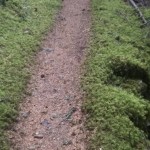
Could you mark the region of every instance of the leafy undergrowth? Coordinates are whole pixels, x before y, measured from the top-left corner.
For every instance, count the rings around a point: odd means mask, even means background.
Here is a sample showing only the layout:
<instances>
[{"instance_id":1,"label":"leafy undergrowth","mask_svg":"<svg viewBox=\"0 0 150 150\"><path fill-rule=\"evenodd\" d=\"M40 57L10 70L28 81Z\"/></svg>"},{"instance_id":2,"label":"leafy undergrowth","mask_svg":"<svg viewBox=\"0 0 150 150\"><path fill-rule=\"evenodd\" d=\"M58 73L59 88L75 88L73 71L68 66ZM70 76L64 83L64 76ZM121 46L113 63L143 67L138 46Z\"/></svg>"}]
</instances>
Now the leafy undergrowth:
<instances>
[{"instance_id":1,"label":"leafy undergrowth","mask_svg":"<svg viewBox=\"0 0 150 150\"><path fill-rule=\"evenodd\" d=\"M87 95L84 107L88 115L86 125L88 129L92 134L89 146L89 150L98 150L101 148L104 150L141 150L150 149L150 92L150 40L147 35L148 31L148 27L143 27L141 22L133 8L126 4L121 0L92 0L92 35L88 59L86 62L86 73L83 79L83 87L87 94ZM150 10L147 9L146 13L150 15Z\"/></svg>"},{"instance_id":2,"label":"leafy undergrowth","mask_svg":"<svg viewBox=\"0 0 150 150\"><path fill-rule=\"evenodd\" d=\"M4 131L8 128L10 123L16 118L18 106L19 101L22 99L22 94L26 86L27 81L30 75L27 66L31 65L31 61L34 54L38 49L38 45L40 44L41 36L53 23L54 14L55 14L60 5L60 1L58 0L10 0L6 2L6 6L0 6L0 150L4 150L9 149L7 140L4 135Z\"/></svg>"}]
</instances>

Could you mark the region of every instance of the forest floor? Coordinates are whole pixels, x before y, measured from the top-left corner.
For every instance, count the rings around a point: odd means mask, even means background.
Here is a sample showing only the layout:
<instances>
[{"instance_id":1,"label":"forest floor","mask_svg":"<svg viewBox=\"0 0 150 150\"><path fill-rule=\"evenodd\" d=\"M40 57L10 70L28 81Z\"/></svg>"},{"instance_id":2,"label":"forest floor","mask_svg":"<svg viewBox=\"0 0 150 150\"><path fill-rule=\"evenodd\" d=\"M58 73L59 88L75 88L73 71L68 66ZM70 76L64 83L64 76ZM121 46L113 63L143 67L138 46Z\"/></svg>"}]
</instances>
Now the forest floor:
<instances>
[{"instance_id":1,"label":"forest floor","mask_svg":"<svg viewBox=\"0 0 150 150\"><path fill-rule=\"evenodd\" d=\"M23 103L20 107L21 111L18 119L18 123L14 125L13 131L9 131L10 133L10 138L14 140L12 140L12 149L25 150L72 150L86 150L86 135L85 130L83 125L84 121L84 117L81 108L83 97L83 93L80 87L81 66L84 61L85 57L85 50L87 46L89 34L90 26L90 0L65 0L62 4L62 8L59 13L57 17L56 22L53 27L53 30L49 32L41 46L42 51L37 54L36 66L32 67L32 76L27 90L29 94L25 99Z\"/></svg>"}]
</instances>

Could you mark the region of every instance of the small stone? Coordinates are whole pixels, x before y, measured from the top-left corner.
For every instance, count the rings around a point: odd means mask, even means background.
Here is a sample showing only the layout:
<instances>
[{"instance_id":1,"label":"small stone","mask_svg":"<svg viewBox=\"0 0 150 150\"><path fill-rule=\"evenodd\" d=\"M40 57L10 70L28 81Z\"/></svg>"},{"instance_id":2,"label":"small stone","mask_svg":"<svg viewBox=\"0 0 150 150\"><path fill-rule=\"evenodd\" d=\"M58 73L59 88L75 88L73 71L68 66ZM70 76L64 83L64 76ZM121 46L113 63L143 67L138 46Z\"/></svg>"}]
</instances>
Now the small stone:
<instances>
[{"instance_id":1,"label":"small stone","mask_svg":"<svg viewBox=\"0 0 150 150\"><path fill-rule=\"evenodd\" d=\"M24 118L26 118L30 115L30 111L26 112L21 112L21 116Z\"/></svg>"},{"instance_id":2,"label":"small stone","mask_svg":"<svg viewBox=\"0 0 150 150\"><path fill-rule=\"evenodd\" d=\"M69 95L65 97L65 100L69 101L71 97Z\"/></svg>"},{"instance_id":3,"label":"small stone","mask_svg":"<svg viewBox=\"0 0 150 150\"><path fill-rule=\"evenodd\" d=\"M71 135L74 136L77 134L74 132L73 131Z\"/></svg>"},{"instance_id":4,"label":"small stone","mask_svg":"<svg viewBox=\"0 0 150 150\"><path fill-rule=\"evenodd\" d=\"M73 143L71 142L73 141L69 140L64 139L63 141L63 145L67 145L65 146L70 145Z\"/></svg>"},{"instance_id":5,"label":"small stone","mask_svg":"<svg viewBox=\"0 0 150 150\"><path fill-rule=\"evenodd\" d=\"M33 138L42 139L44 137L42 133L38 132L36 132L33 136L35 137Z\"/></svg>"},{"instance_id":6,"label":"small stone","mask_svg":"<svg viewBox=\"0 0 150 150\"><path fill-rule=\"evenodd\" d=\"M62 122L60 123L63 125L66 123Z\"/></svg>"},{"instance_id":7,"label":"small stone","mask_svg":"<svg viewBox=\"0 0 150 150\"><path fill-rule=\"evenodd\" d=\"M9 135L9 139L14 139L14 136L13 135Z\"/></svg>"},{"instance_id":8,"label":"small stone","mask_svg":"<svg viewBox=\"0 0 150 150\"><path fill-rule=\"evenodd\" d=\"M30 32L27 30L23 32L26 34Z\"/></svg>"},{"instance_id":9,"label":"small stone","mask_svg":"<svg viewBox=\"0 0 150 150\"><path fill-rule=\"evenodd\" d=\"M42 110L41 113L43 114L47 114L48 112L48 110Z\"/></svg>"},{"instance_id":10,"label":"small stone","mask_svg":"<svg viewBox=\"0 0 150 150\"><path fill-rule=\"evenodd\" d=\"M48 128L50 128L50 124L47 119L44 119L40 124Z\"/></svg>"},{"instance_id":11,"label":"small stone","mask_svg":"<svg viewBox=\"0 0 150 150\"><path fill-rule=\"evenodd\" d=\"M53 114L52 115L50 118L52 120L59 117L59 115L55 113Z\"/></svg>"},{"instance_id":12,"label":"small stone","mask_svg":"<svg viewBox=\"0 0 150 150\"><path fill-rule=\"evenodd\" d=\"M36 150L36 146L35 145L31 145L33 146L28 147L28 150Z\"/></svg>"},{"instance_id":13,"label":"small stone","mask_svg":"<svg viewBox=\"0 0 150 150\"><path fill-rule=\"evenodd\" d=\"M51 52L55 50L52 48L43 48L44 51Z\"/></svg>"},{"instance_id":14,"label":"small stone","mask_svg":"<svg viewBox=\"0 0 150 150\"><path fill-rule=\"evenodd\" d=\"M70 95L66 95L68 96L65 96L65 100L68 101L74 100L75 97Z\"/></svg>"},{"instance_id":15,"label":"small stone","mask_svg":"<svg viewBox=\"0 0 150 150\"><path fill-rule=\"evenodd\" d=\"M45 78L45 75L43 74L41 74L41 78Z\"/></svg>"}]
</instances>

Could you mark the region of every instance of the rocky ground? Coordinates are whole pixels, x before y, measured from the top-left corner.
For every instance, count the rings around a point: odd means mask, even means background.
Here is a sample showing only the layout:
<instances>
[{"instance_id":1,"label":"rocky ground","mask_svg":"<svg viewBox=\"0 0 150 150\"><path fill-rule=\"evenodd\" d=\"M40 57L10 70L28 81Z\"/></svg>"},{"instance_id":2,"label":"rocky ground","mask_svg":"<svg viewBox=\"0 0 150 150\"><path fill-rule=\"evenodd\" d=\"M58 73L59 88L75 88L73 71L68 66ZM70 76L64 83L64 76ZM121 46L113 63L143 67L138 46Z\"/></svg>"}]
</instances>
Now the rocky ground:
<instances>
[{"instance_id":1,"label":"rocky ground","mask_svg":"<svg viewBox=\"0 0 150 150\"><path fill-rule=\"evenodd\" d=\"M85 130L83 125L84 121L83 112L82 114L81 108L83 97L83 93L80 87L80 81L81 69L80 69L85 57L85 50L87 46L88 37L90 28L90 10L89 6L90 0L64 0L62 6L61 10L57 17L53 30L49 32L41 46L41 51L37 54L36 65L32 71L33 73L32 77L28 86L28 95L21 106L21 110L18 122L10 132L10 139L12 139L12 150L82 150L86 150L86 135Z\"/></svg>"}]
</instances>

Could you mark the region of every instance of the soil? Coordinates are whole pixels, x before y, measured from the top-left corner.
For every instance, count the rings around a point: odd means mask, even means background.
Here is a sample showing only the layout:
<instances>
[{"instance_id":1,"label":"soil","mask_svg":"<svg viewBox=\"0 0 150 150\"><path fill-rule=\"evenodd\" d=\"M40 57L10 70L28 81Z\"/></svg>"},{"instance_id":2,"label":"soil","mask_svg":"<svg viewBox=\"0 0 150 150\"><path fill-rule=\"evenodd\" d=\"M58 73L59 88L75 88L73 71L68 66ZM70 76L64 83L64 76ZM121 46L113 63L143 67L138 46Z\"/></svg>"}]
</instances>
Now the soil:
<instances>
[{"instance_id":1,"label":"soil","mask_svg":"<svg viewBox=\"0 0 150 150\"><path fill-rule=\"evenodd\" d=\"M41 51L37 55L36 61L37 63L32 72L33 72L30 82L28 86L28 95L21 106L21 110L18 122L12 130L10 136L12 143L12 150L86 150L86 133L84 127L84 122L85 118L81 110L83 99L83 93L80 86L81 68L82 63L84 62L88 40L90 27L90 0L64 0L62 3L62 9L57 17L56 22L54 26L52 31L50 31L43 42Z\"/></svg>"}]
</instances>

